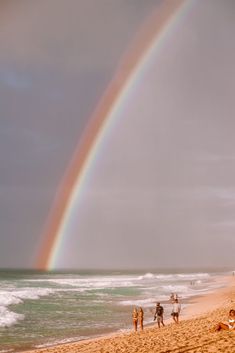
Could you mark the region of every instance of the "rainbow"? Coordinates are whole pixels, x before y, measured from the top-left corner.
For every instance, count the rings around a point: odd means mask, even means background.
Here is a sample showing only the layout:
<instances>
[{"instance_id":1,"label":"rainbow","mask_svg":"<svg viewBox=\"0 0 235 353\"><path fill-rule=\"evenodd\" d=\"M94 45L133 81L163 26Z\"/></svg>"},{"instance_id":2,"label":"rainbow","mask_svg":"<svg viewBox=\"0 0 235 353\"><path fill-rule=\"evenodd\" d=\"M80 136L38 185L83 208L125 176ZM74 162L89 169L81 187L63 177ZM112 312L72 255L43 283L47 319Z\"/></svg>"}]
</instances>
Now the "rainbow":
<instances>
[{"instance_id":1,"label":"rainbow","mask_svg":"<svg viewBox=\"0 0 235 353\"><path fill-rule=\"evenodd\" d=\"M71 212L80 196L86 180L96 157L104 135L108 133L111 123L115 116L116 112L120 110L127 98L129 93L134 87L136 82L142 75L153 52L163 41L185 12L192 0L164 0L144 25L126 54L122 59L118 68L92 115L79 143L68 168L58 189L42 236L42 241L35 265L36 268L46 270L54 268L56 264L56 258L63 240L66 235L66 228L69 223Z\"/></svg>"}]
</instances>

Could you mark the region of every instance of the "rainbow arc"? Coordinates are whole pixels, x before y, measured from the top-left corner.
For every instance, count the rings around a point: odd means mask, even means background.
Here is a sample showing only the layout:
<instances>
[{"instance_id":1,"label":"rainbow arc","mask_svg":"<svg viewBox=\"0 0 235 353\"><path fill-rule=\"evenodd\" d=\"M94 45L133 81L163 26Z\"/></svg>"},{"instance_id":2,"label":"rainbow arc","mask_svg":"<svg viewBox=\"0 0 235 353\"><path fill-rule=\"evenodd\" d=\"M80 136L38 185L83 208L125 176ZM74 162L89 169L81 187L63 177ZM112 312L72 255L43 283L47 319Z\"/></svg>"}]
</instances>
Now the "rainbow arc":
<instances>
[{"instance_id":1,"label":"rainbow arc","mask_svg":"<svg viewBox=\"0 0 235 353\"><path fill-rule=\"evenodd\" d=\"M149 60L157 46L161 45L165 38L173 29L177 22L186 11L191 0L164 0L161 6L156 8L156 10L143 26L130 46L128 51L121 60L118 68L92 115L73 156L66 172L57 191L42 237L42 242L35 265L36 268L47 270L55 267L57 258L63 238L66 237L66 227L70 220L71 211L75 206L90 170L96 157L104 136L108 133L110 124L115 117L115 113L121 108L135 84L148 64Z\"/></svg>"}]
</instances>

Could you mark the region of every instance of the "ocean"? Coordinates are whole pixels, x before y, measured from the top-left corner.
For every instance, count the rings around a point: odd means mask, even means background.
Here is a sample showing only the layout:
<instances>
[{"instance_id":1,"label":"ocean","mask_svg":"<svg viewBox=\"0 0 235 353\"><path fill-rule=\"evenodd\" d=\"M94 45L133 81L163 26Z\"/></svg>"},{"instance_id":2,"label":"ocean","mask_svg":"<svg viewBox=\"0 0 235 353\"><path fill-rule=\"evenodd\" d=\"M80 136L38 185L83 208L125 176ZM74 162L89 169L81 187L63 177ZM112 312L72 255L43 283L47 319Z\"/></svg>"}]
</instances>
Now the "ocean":
<instances>
[{"instance_id":1,"label":"ocean","mask_svg":"<svg viewBox=\"0 0 235 353\"><path fill-rule=\"evenodd\" d=\"M172 306L169 300L171 293L177 293L182 303L183 312L191 297L213 291L224 283L215 279L228 273L206 271L178 272L172 270L160 271L81 271L41 272L25 270L0 270L0 353L7 352L18 352L29 349L45 347L57 344L76 341L94 337L114 332L120 332L132 329L131 315L134 306L142 306L144 310L144 324L153 323L153 317L156 301L160 301L165 308L165 318L169 318Z\"/></svg>"}]
</instances>

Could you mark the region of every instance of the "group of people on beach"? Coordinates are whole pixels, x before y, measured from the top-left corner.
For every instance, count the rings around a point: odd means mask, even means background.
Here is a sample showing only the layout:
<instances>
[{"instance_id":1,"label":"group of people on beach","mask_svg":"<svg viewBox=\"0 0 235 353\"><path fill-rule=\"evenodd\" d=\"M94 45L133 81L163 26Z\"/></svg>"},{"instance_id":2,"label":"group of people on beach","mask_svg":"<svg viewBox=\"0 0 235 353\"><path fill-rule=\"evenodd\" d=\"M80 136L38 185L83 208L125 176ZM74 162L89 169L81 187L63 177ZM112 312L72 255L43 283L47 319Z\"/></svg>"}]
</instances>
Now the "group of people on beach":
<instances>
[{"instance_id":1,"label":"group of people on beach","mask_svg":"<svg viewBox=\"0 0 235 353\"><path fill-rule=\"evenodd\" d=\"M140 325L140 329L143 330L144 313L143 309L141 306L138 310L136 309L138 308L134 307L132 315L133 324L135 332L136 330L137 332L138 324Z\"/></svg>"},{"instance_id":2,"label":"group of people on beach","mask_svg":"<svg viewBox=\"0 0 235 353\"><path fill-rule=\"evenodd\" d=\"M211 332L215 332L223 330L235 330L235 310L231 309L229 312L228 318L228 322L226 323L220 322L214 326L211 330ZM138 311L137 309L138 308L134 307L132 315L134 330L137 331L139 325L141 330L143 330L144 314L143 307L139 307ZM179 302L178 296L175 294L171 294L170 299L172 303L172 310L171 315L175 323L178 324L179 322L179 316L181 309L181 305ZM164 321L163 314L164 316L164 309L160 302L157 302L156 304L153 321L157 321L158 327L165 326Z\"/></svg>"},{"instance_id":3,"label":"group of people on beach","mask_svg":"<svg viewBox=\"0 0 235 353\"><path fill-rule=\"evenodd\" d=\"M172 310L171 315L175 323L179 324L179 316L181 309L181 305L178 298L177 294L172 293L170 297L170 300L172 304ZM138 310L135 306L132 314L133 326L135 331L137 331L138 325L139 324L140 325L140 329L143 330L144 312L142 307L138 307L140 308ZM164 321L163 314L164 316L164 309L160 302L157 302L156 304L153 321L157 321L157 323L158 327L165 326Z\"/></svg>"}]
</instances>

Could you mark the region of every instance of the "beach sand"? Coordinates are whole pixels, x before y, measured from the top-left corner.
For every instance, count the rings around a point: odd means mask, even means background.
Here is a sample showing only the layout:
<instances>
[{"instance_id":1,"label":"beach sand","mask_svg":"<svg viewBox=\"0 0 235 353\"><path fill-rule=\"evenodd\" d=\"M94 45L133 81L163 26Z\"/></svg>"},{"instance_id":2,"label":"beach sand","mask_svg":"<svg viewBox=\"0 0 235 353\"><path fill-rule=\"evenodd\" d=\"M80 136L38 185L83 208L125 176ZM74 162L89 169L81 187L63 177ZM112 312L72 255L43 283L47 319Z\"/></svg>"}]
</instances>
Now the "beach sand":
<instances>
[{"instance_id":1,"label":"beach sand","mask_svg":"<svg viewBox=\"0 0 235 353\"><path fill-rule=\"evenodd\" d=\"M153 353L181 353L185 352L190 353L216 353L220 352L231 353L235 353L235 331L211 332L211 328L220 321L227 321L228 312L231 308L235 308L235 277L227 278L227 284L225 288L221 288L214 292L201 297L194 298L192 304L186 310L185 314L182 316L179 324L171 323L160 329L158 329L156 324L150 327L146 328L141 332L130 332L122 334L116 334L100 338L83 341L30 351L30 353Z\"/></svg>"}]
</instances>

